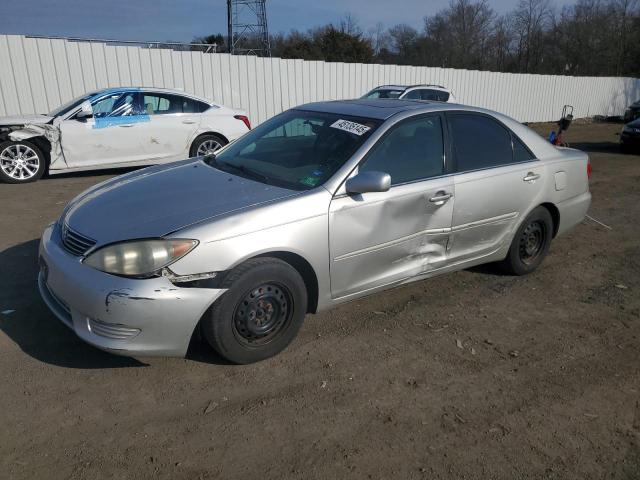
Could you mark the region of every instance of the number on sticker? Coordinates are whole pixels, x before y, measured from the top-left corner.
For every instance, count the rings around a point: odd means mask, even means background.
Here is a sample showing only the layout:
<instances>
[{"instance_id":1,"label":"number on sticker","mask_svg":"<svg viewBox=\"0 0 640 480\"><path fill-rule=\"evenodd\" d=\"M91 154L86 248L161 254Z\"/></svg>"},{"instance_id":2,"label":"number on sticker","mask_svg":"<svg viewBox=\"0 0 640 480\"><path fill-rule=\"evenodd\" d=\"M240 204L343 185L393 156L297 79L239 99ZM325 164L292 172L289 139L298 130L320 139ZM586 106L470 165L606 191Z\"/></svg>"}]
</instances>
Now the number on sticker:
<instances>
[{"instance_id":1,"label":"number on sticker","mask_svg":"<svg viewBox=\"0 0 640 480\"><path fill-rule=\"evenodd\" d=\"M339 119L331 125L331 127L352 133L359 136L363 135L365 133L371 129L371 127L354 122L342 119Z\"/></svg>"}]
</instances>

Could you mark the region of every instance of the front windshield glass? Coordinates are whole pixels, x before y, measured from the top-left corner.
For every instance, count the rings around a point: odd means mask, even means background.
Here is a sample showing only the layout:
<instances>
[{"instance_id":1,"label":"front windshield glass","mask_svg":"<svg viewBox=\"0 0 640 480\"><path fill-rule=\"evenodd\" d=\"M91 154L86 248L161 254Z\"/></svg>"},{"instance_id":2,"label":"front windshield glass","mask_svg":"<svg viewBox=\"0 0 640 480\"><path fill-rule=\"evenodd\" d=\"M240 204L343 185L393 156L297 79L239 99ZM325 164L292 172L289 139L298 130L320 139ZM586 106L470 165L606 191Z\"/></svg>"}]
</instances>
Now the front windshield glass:
<instances>
[{"instance_id":1,"label":"front windshield glass","mask_svg":"<svg viewBox=\"0 0 640 480\"><path fill-rule=\"evenodd\" d=\"M334 114L294 110L290 110L262 124L217 154L214 165L219 169L262 182L297 190L306 190L322 185L343 165L374 131L381 122L377 120Z\"/></svg>"},{"instance_id":2,"label":"front windshield glass","mask_svg":"<svg viewBox=\"0 0 640 480\"><path fill-rule=\"evenodd\" d=\"M386 88L382 89L375 89L371 91L362 97L360 98L367 99L374 99L381 98L392 99L396 99L400 97L404 91L404 89L393 89Z\"/></svg>"},{"instance_id":3,"label":"front windshield glass","mask_svg":"<svg viewBox=\"0 0 640 480\"><path fill-rule=\"evenodd\" d=\"M84 95L84 96L76 98L60 106L48 113L48 116L55 117L62 115L64 115L73 109L77 107L83 102L90 99L93 95Z\"/></svg>"}]
</instances>

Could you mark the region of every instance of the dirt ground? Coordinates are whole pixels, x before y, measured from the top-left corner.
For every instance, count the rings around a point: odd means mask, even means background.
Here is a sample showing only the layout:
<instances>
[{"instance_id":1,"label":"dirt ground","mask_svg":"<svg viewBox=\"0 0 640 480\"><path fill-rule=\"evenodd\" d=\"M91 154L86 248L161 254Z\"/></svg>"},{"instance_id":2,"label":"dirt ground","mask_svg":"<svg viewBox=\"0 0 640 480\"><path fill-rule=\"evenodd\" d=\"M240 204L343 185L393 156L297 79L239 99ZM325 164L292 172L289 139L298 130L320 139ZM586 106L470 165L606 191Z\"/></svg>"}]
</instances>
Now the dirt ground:
<instances>
[{"instance_id":1,"label":"dirt ground","mask_svg":"<svg viewBox=\"0 0 640 480\"><path fill-rule=\"evenodd\" d=\"M620 124L573 125L565 139L590 153L593 167L591 216L610 226L610 230L588 220L552 243L550 254L536 274L520 278L501 276L484 267L406 286L308 318L292 347L273 359L249 366L228 366L203 346L194 345L188 359L131 359L109 355L84 344L49 313L36 291L38 237L47 223L56 219L73 195L116 172L55 177L25 186L0 185L0 313L0 363L0 479L142 479L323 479L340 478L405 479L559 479L640 479L640 156L619 154L617 145ZM535 127L547 134L549 125Z\"/></svg>"}]
</instances>

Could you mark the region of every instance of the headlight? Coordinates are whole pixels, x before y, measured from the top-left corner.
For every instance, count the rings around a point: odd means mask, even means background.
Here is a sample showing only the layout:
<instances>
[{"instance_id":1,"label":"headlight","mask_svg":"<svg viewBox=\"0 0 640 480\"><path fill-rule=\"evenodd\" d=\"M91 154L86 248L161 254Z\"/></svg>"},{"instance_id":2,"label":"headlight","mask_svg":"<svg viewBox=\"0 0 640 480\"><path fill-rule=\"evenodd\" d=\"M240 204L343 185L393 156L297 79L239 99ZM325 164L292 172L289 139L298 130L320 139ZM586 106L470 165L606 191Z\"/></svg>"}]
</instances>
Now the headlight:
<instances>
[{"instance_id":1,"label":"headlight","mask_svg":"<svg viewBox=\"0 0 640 480\"><path fill-rule=\"evenodd\" d=\"M176 261L191 251L198 244L198 240L185 239L149 240L133 241L110 245L102 248L91 254L84 260L85 264L99 270L116 275L139 277L149 276Z\"/></svg>"}]
</instances>

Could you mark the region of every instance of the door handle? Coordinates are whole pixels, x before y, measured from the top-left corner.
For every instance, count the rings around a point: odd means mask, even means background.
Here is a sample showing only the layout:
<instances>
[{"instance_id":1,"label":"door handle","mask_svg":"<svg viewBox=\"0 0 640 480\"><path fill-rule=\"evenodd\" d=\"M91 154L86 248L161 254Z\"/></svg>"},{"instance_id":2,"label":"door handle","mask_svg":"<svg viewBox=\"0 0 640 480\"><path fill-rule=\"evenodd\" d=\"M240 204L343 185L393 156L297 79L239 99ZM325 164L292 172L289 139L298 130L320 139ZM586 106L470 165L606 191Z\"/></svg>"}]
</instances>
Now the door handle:
<instances>
[{"instance_id":1,"label":"door handle","mask_svg":"<svg viewBox=\"0 0 640 480\"><path fill-rule=\"evenodd\" d=\"M184 124L188 124L188 125L197 123L194 121L189 120L185 120L181 122Z\"/></svg>"},{"instance_id":2,"label":"door handle","mask_svg":"<svg viewBox=\"0 0 640 480\"><path fill-rule=\"evenodd\" d=\"M433 197L429 198L429 202L433 203L437 205L442 205L448 201L452 196L453 198L453 194L445 192L446 191L438 191Z\"/></svg>"},{"instance_id":3,"label":"door handle","mask_svg":"<svg viewBox=\"0 0 640 480\"><path fill-rule=\"evenodd\" d=\"M533 183L533 182L541 177L542 176L533 172L528 172L526 176L523 179L523 181L531 183Z\"/></svg>"},{"instance_id":4,"label":"door handle","mask_svg":"<svg viewBox=\"0 0 640 480\"><path fill-rule=\"evenodd\" d=\"M134 124L122 124L117 126L120 126L118 127L125 128L129 128L134 126Z\"/></svg>"}]
</instances>

